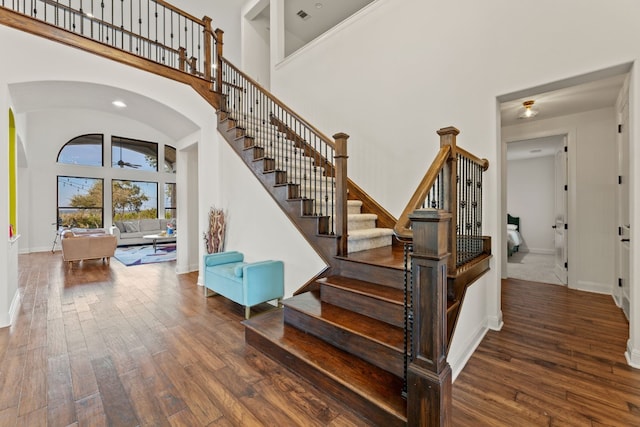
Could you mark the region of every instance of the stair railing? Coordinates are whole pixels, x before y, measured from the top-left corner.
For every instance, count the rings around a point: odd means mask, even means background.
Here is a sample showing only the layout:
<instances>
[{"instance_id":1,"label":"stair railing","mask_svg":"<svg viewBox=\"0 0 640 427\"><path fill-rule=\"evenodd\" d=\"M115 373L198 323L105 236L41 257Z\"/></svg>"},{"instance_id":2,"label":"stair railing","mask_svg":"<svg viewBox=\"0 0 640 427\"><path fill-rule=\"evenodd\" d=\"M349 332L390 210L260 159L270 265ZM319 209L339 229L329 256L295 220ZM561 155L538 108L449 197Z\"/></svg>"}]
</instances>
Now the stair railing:
<instances>
[{"instance_id":1,"label":"stair railing","mask_svg":"<svg viewBox=\"0 0 640 427\"><path fill-rule=\"evenodd\" d=\"M224 58L220 58L221 70L221 93L223 97L223 110L236 122L236 126L242 128L253 139L251 148L261 149L264 158L272 160L274 170L286 171L286 182L292 189L289 198L301 199L305 201L302 214L316 216L321 220L320 234L339 236L337 255L347 255L347 143L348 135L341 133L334 135L335 142L325 135Z\"/></svg>"},{"instance_id":2,"label":"stair railing","mask_svg":"<svg viewBox=\"0 0 640 427\"><path fill-rule=\"evenodd\" d=\"M1 0L0 6L83 37L192 75L209 82L213 81L212 71L215 67L215 58L221 56L222 32L218 30L214 33L211 28L211 19L206 17L199 19L161 0L49 0Z\"/></svg>"},{"instance_id":3,"label":"stair railing","mask_svg":"<svg viewBox=\"0 0 640 427\"><path fill-rule=\"evenodd\" d=\"M486 267L468 267L480 259L486 260L490 250L490 240L482 235L482 174L488 167L488 161L477 157L456 145L457 128L449 127L439 130L440 149L394 228L395 235L405 244L405 390L409 425L447 425L451 406L451 369L446 360L449 344L467 286L484 272ZM448 311L450 301L455 301L458 307L451 316Z\"/></svg>"},{"instance_id":4,"label":"stair railing","mask_svg":"<svg viewBox=\"0 0 640 427\"><path fill-rule=\"evenodd\" d=\"M394 228L396 235L403 240L411 240L413 236L409 215L417 209L440 209L454 213L450 226L451 230L448 249L451 254L448 269L452 272L485 252L485 239L482 235L482 184L483 172L488 169L488 160L479 158L456 145L456 137L460 131L453 127L439 129L440 141L440 149L434 160L403 212Z\"/></svg>"}]
</instances>

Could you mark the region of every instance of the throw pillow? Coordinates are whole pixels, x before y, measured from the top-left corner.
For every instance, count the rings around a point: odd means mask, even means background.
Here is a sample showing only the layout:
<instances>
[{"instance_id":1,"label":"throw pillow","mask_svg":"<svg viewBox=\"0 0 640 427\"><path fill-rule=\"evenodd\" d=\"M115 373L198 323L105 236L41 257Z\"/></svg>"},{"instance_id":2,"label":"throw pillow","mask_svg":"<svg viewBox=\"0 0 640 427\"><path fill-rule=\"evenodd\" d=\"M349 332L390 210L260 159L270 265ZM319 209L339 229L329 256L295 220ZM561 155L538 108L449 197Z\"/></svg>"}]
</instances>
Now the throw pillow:
<instances>
[{"instance_id":1,"label":"throw pillow","mask_svg":"<svg viewBox=\"0 0 640 427\"><path fill-rule=\"evenodd\" d=\"M124 224L127 233L128 232L139 232L139 224L136 220L135 222L125 221Z\"/></svg>"},{"instance_id":2,"label":"throw pillow","mask_svg":"<svg viewBox=\"0 0 640 427\"><path fill-rule=\"evenodd\" d=\"M234 275L237 277L243 277L243 267L248 264L246 263L241 263L237 265L236 265L234 269Z\"/></svg>"},{"instance_id":3,"label":"throw pillow","mask_svg":"<svg viewBox=\"0 0 640 427\"><path fill-rule=\"evenodd\" d=\"M119 230L121 233L126 232L126 229L124 223L121 221L115 221L114 224Z\"/></svg>"}]
</instances>

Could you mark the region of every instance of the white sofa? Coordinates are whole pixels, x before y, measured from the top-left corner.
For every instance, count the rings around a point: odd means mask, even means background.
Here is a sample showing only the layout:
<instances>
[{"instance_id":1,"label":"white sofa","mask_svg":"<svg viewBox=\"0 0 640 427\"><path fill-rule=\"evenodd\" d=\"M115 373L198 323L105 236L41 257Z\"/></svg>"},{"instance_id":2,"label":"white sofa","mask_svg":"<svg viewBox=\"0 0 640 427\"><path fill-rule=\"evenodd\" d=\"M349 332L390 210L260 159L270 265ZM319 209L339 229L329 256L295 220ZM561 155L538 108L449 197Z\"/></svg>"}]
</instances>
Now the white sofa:
<instances>
[{"instance_id":1,"label":"white sofa","mask_svg":"<svg viewBox=\"0 0 640 427\"><path fill-rule=\"evenodd\" d=\"M142 219L139 220L115 221L114 225L110 228L110 233L116 236L118 246L129 245L149 244L151 241L142 237L148 235L159 234L167 231L167 225L169 221L165 219ZM163 237L163 242L175 242L175 237L168 236Z\"/></svg>"}]
</instances>

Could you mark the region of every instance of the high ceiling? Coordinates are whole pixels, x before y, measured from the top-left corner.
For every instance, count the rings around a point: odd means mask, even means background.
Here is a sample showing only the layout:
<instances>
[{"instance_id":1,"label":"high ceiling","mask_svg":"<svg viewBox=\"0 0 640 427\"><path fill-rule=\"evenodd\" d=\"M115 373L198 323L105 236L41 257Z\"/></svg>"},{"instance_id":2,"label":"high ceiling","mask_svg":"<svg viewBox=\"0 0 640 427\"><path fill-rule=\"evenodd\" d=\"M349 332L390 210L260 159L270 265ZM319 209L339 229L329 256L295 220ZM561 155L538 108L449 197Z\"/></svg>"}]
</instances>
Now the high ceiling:
<instances>
[{"instance_id":1,"label":"high ceiling","mask_svg":"<svg viewBox=\"0 0 640 427\"><path fill-rule=\"evenodd\" d=\"M294 35L306 43L314 39L368 4L374 2L372 0L285 0L285 25L286 31ZM301 11L307 14L306 18L302 18L298 15Z\"/></svg>"},{"instance_id":2,"label":"high ceiling","mask_svg":"<svg viewBox=\"0 0 640 427\"><path fill-rule=\"evenodd\" d=\"M146 97L129 91L109 86L90 83L63 81L40 81L33 82L10 84L9 89L16 113L24 113L41 110L62 109L81 109L94 110L123 116L145 124L155 129L176 141L198 130L198 126L188 118L169 107ZM127 108L117 108L111 103L117 99L126 103Z\"/></svg>"}]
</instances>

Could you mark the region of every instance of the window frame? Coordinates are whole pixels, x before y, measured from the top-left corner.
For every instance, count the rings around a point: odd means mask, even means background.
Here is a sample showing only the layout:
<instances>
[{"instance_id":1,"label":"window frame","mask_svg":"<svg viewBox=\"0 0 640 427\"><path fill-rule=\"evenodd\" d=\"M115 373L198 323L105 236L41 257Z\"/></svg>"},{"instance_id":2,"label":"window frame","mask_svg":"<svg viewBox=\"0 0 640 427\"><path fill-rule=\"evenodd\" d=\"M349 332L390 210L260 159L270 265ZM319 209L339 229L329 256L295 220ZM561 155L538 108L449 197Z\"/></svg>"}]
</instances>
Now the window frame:
<instances>
[{"instance_id":1,"label":"window frame","mask_svg":"<svg viewBox=\"0 0 640 427\"><path fill-rule=\"evenodd\" d=\"M65 225L60 212L61 209L72 209L79 210L83 209L88 210L100 210L100 224L95 228L104 228L104 183L105 179L101 178L82 176L61 175L57 175L56 182L56 224L70 227L83 228L73 224L67 224ZM86 207L62 206L60 204L60 178L75 179L81 179L98 181L102 181L102 196L100 199L101 203L101 207L92 207L94 206Z\"/></svg>"}]
</instances>

